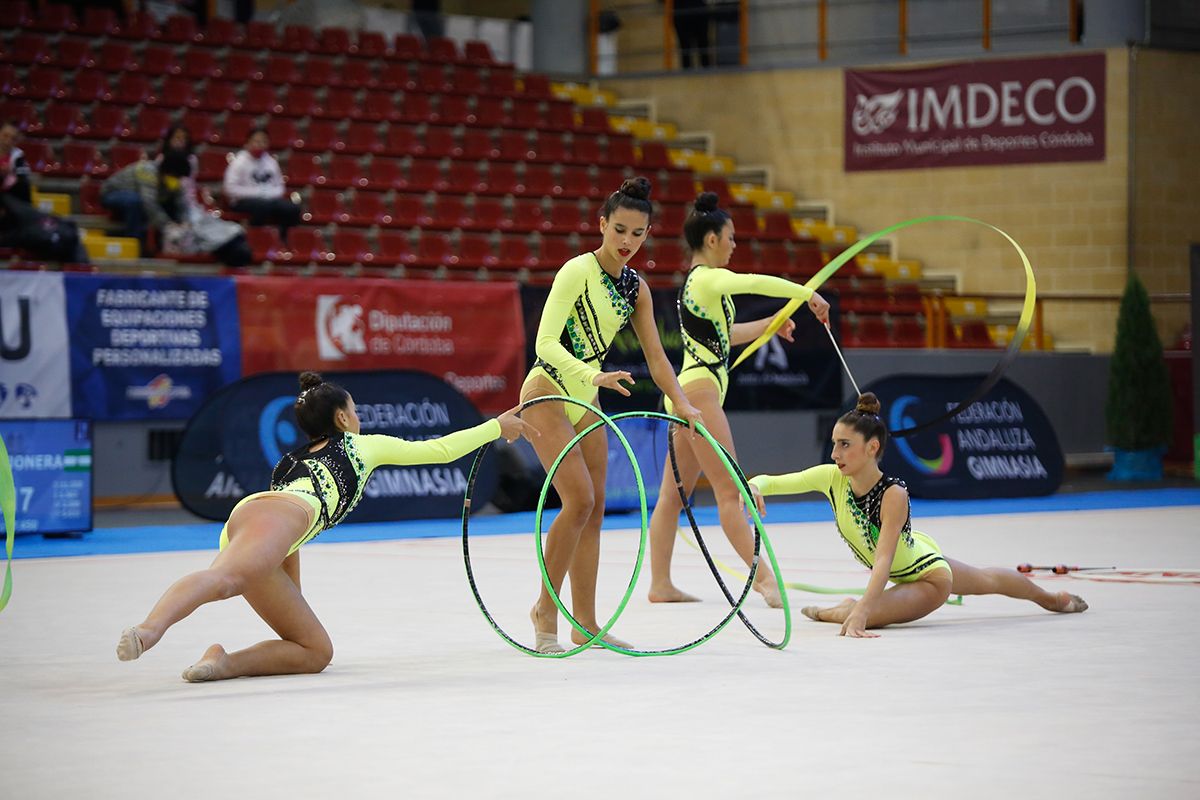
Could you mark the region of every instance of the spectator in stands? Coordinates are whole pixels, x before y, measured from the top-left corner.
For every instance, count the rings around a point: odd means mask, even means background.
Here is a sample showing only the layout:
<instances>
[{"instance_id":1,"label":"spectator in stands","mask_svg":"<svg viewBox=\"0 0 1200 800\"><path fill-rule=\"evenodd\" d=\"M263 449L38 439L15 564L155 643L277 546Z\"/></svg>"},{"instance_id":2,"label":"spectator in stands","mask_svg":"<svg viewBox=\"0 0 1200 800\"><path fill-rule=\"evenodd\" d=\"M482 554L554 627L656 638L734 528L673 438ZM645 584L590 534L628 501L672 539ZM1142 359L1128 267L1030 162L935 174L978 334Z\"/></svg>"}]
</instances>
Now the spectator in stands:
<instances>
[{"instance_id":1,"label":"spectator in stands","mask_svg":"<svg viewBox=\"0 0 1200 800\"><path fill-rule=\"evenodd\" d=\"M31 204L31 188L30 179L31 171L23 152L17 145L19 130L16 124L6 121L0 124L0 193Z\"/></svg>"},{"instance_id":2,"label":"spectator in stands","mask_svg":"<svg viewBox=\"0 0 1200 800\"><path fill-rule=\"evenodd\" d=\"M440 0L412 0L412 5L408 28L410 33L418 31L426 41L433 37L444 37L445 26L440 6Z\"/></svg>"},{"instance_id":3,"label":"spectator in stands","mask_svg":"<svg viewBox=\"0 0 1200 800\"><path fill-rule=\"evenodd\" d=\"M249 215L251 226L278 225L282 237L286 237L287 229L301 222L301 207L287 195L284 178L278 162L268 151L268 138L265 129L255 129L250 134L244 146L227 166L223 182L224 196L232 210Z\"/></svg>"},{"instance_id":4,"label":"spectator in stands","mask_svg":"<svg viewBox=\"0 0 1200 800\"><path fill-rule=\"evenodd\" d=\"M187 130L179 126L173 126L168 132L158 159L159 171L158 203L171 220L163 229L163 251L170 254L189 255L204 253L211 254L227 266L244 266L250 263L251 253L242 227L236 223L222 219L210 209L211 198L197 186L194 176L198 166Z\"/></svg>"},{"instance_id":5,"label":"spectator in stands","mask_svg":"<svg viewBox=\"0 0 1200 800\"><path fill-rule=\"evenodd\" d=\"M172 221L159 203L159 162L143 158L122 168L106 179L101 188L100 203L122 222L123 228L119 234L138 239L145 251L148 228L151 224L157 229Z\"/></svg>"},{"instance_id":6,"label":"spectator in stands","mask_svg":"<svg viewBox=\"0 0 1200 800\"><path fill-rule=\"evenodd\" d=\"M696 67L708 68L711 64L710 41L710 12L706 0L675 0L673 7L673 23L679 42L681 57L681 66L685 69Z\"/></svg>"}]
</instances>

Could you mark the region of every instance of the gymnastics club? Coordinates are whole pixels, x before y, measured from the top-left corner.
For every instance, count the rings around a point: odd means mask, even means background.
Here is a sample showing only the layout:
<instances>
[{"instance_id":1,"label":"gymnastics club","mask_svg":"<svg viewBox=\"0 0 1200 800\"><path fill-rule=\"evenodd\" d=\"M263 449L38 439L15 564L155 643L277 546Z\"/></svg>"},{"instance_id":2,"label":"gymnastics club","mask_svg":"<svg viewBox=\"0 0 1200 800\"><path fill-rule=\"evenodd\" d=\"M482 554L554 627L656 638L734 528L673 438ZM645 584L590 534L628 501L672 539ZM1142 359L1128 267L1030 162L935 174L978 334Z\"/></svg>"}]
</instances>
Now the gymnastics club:
<instances>
[{"instance_id":1,"label":"gymnastics club","mask_svg":"<svg viewBox=\"0 0 1200 800\"><path fill-rule=\"evenodd\" d=\"M1090 567L1070 566L1062 564L1051 566L1037 566L1026 563L1017 565L1017 571L1023 573L1029 573L1035 571L1050 571L1055 574L1062 575L1075 571L1115 570L1117 567Z\"/></svg>"},{"instance_id":2,"label":"gymnastics club","mask_svg":"<svg viewBox=\"0 0 1200 800\"><path fill-rule=\"evenodd\" d=\"M855 390L856 398L862 394L839 348L835 338L832 333L830 325L826 322L824 326L838 356L841 363Z\"/></svg>"}]
</instances>

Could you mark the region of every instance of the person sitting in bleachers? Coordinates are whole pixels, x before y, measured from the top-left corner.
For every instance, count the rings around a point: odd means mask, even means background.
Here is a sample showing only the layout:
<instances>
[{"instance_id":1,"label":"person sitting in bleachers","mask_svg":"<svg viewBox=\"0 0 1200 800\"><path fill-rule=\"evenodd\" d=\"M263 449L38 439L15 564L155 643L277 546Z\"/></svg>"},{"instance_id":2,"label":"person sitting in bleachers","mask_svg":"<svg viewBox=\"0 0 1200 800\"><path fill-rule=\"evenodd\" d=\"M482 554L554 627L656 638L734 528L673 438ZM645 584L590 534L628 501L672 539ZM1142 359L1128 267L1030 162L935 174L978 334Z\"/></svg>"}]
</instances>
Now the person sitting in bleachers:
<instances>
[{"instance_id":1,"label":"person sitting in bleachers","mask_svg":"<svg viewBox=\"0 0 1200 800\"><path fill-rule=\"evenodd\" d=\"M85 263L89 260L74 221L43 212L32 205L31 169L23 152L18 145L19 129L14 123L6 121L0 124L0 247L17 249L28 257L66 262Z\"/></svg>"},{"instance_id":2,"label":"person sitting in bleachers","mask_svg":"<svg viewBox=\"0 0 1200 800\"><path fill-rule=\"evenodd\" d=\"M152 224L157 230L172 221L158 201L159 173L157 162L143 158L118 170L105 180L101 188L100 203L122 222L124 228L117 234L137 238L145 252L148 227Z\"/></svg>"},{"instance_id":3,"label":"person sitting in bleachers","mask_svg":"<svg viewBox=\"0 0 1200 800\"><path fill-rule=\"evenodd\" d=\"M251 130L243 149L239 151L229 164L224 175L224 194L231 210L248 214L252 226L275 225L279 227L281 237L286 237L287 229L301 222L301 207L287 195L284 178L279 163L268 151L268 137L264 129Z\"/></svg>"},{"instance_id":4,"label":"person sitting in bleachers","mask_svg":"<svg viewBox=\"0 0 1200 800\"><path fill-rule=\"evenodd\" d=\"M174 255L210 254L226 265L238 267L247 265L252 258L242 225L221 218L207 207L211 198L197 186L194 176L198 166L187 130L181 126L174 126L169 129L158 159L158 204L170 219L163 227L163 252Z\"/></svg>"},{"instance_id":5,"label":"person sitting in bleachers","mask_svg":"<svg viewBox=\"0 0 1200 800\"><path fill-rule=\"evenodd\" d=\"M31 188L30 179L31 171L23 152L16 144L19 134L18 128L13 122L6 121L0 124L0 193L31 204Z\"/></svg>"}]
</instances>

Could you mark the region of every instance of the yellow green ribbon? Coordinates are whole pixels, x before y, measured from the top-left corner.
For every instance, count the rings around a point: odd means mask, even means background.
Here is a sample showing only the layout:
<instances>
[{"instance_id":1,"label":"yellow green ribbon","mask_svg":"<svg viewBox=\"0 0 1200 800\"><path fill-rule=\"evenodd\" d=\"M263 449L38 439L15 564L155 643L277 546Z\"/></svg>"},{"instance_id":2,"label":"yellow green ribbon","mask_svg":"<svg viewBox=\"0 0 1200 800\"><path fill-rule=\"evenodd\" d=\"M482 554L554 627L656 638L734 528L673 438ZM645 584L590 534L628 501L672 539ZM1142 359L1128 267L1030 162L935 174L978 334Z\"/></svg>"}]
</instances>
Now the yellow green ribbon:
<instances>
[{"instance_id":1,"label":"yellow green ribbon","mask_svg":"<svg viewBox=\"0 0 1200 800\"><path fill-rule=\"evenodd\" d=\"M803 285L815 291L844 265L877 240L899 230L923 223L941 221L959 221L980 225L998 233L1012 244L1023 262L1026 278L1026 291L1020 318L1012 339L997 365L970 398L936 419L913 428L892 432L893 435L908 434L960 413L964 408L981 398L997 381L1007 366L1017 355L1031 325L1036 303L1036 282L1031 264L1025 252L1009 234L994 225L973 218L955 215L931 215L903 221L869 235L853 244L833 259ZM793 298L779 311L762 335L749 344L732 364L733 369L771 339L803 302Z\"/></svg>"},{"instance_id":2,"label":"yellow green ribbon","mask_svg":"<svg viewBox=\"0 0 1200 800\"><path fill-rule=\"evenodd\" d=\"M5 524L7 565L3 588L0 592L0 612L6 607L12 592L12 558L15 533L16 494L12 470L7 450L2 436L0 436L0 506Z\"/></svg>"}]
</instances>

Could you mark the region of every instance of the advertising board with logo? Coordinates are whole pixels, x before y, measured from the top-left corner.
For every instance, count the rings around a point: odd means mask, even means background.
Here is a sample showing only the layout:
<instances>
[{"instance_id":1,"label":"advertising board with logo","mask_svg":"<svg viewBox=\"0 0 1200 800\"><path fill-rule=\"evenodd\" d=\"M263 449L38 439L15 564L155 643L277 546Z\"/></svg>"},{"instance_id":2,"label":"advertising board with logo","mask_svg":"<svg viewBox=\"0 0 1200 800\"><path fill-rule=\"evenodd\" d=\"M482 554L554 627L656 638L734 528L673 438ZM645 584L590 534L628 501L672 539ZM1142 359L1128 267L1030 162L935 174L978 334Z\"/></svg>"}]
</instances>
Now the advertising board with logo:
<instances>
[{"instance_id":1,"label":"advertising board with logo","mask_svg":"<svg viewBox=\"0 0 1200 800\"><path fill-rule=\"evenodd\" d=\"M51 534L92 530L92 442L90 421L69 419L0 419L0 432L9 456L15 490L16 532Z\"/></svg>"},{"instance_id":2,"label":"advertising board with logo","mask_svg":"<svg viewBox=\"0 0 1200 800\"><path fill-rule=\"evenodd\" d=\"M1002 378L983 398L944 423L907 437L891 437L880 468L887 474L904 479L912 496L930 498L983 498L1051 495L1062 483L1064 462L1058 439L1045 413L1030 395L1011 381ZM881 417L890 431L913 427L954 408L982 380L984 376L902 375L888 377L863 388L876 394L882 403Z\"/></svg>"},{"instance_id":3,"label":"advertising board with logo","mask_svg":"<svg viewBox=\"0 0 1200 800\"><path fill-rule=\"evenodd\" d=\"M189 422L172 465L173 488L184 507L208 519L224 520L242 496L269 489L271 471L282 456L307 441L296 421L293 409L298 391L296 372L262 374L240 380L213 394ZM421 372L384 370L368 372L326 372L323 377L344 387L354 399L363 434L386 434L409 440L434 438L481 423L484 419L464 395L440 379ZM347 521L355 522L452 517L460 514L472 455L449 464L379 467L363 490L363 500ZM494 492L498 478L494 459L486 459L477 478L474 497L476 507L485 507Z\"/></svg>"},{"instance_id":4,"label":"advertising board with logo","mask_svg":"<svg viewBox=\"0 0 1200 800\"><path fill-rule=\"evenodd\" d=\"M845 70L844 123L844 168L848 171L1075 161L1099 161L1105 159L1105 53L1056 57L959 62L932 67L882 71Z\"/></svg>"},{"instance_id":5,"label":"advertising board with logo","mask_svg":"<svg viewBox=\"0 0 1200 800\"><path fill-rule=\"evenodd\" d=\"M516 284L497 282L413 281L310 279L302 281L252 277L237 281L243 335L242 350L245 375L277 370L341 370L414 369L437 376L464 393L479 408L492 414L516 405L523 369L524 342Z\"/></svg>"},{"instance_id":6,"label":"advertising board with logo","mask_svg":"<svg viewBox=\"0 0 1200 800\"><path fill-rule=\"evenodd\" d=\"M68 341L63 274L0 270L0 418L66 417L71 415L70 365L64 355L67 351Z\"/></svg>"},{"instance_id":7,"label":"advertising board with logo","mask_svg":"<svg viewBox=\"0 0 1200 800\"><path fill-rule=\"evenodd\" d=\"M234 281L222 278L142 278L65 275L67 316L70 327L70 362L74 414L101 420L153 419L183 419L189 417L210 393L241 376L239 323Z\"/></svg>"}]
</instances>

